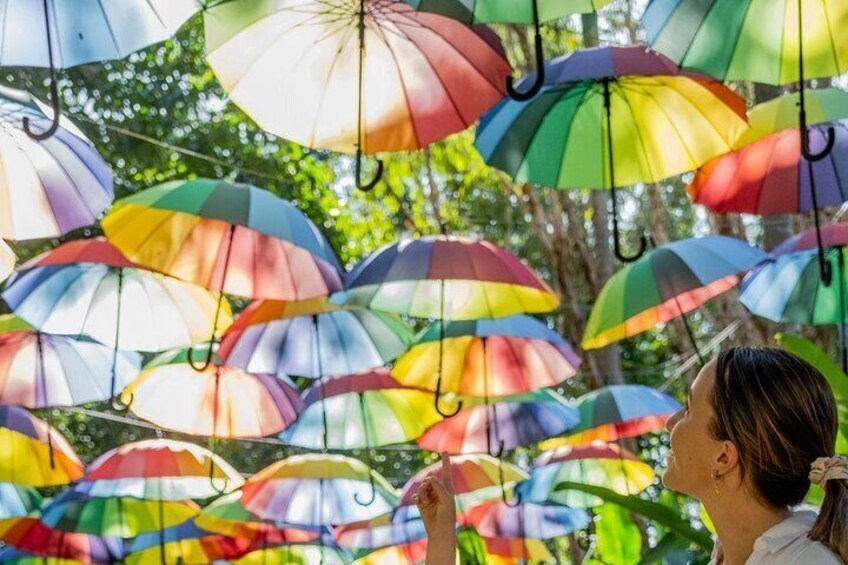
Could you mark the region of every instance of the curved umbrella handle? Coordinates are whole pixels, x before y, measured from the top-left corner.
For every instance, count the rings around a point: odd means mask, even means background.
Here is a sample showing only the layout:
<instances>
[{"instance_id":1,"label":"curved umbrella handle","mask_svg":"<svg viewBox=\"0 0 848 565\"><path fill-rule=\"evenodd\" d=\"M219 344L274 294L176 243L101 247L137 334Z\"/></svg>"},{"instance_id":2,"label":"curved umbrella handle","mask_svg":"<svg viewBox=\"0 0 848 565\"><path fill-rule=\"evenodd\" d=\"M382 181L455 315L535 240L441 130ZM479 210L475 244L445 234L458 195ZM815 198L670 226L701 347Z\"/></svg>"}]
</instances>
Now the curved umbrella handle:
<instances>
[{"instance_id":1,"label":"curved umbrella handle","mask_svg":"<svg viewBox=\"0 0 848 565\"><path fill-rule=\"evenodd\" d=\"M458 401L456 409L452 412L445 412L441 409L440 405L441 395L441 373L437 380L436 390L434 394L434 406L436 411L444 418L451 418L460 412L463 406L463 401Z\"/></svg>"},{"instance_id":2,"label":"curved umbrella handle","mask_svg":"<svg viewBox=\"0 0 848 565\"><path fill-rule=\"evenodd\" d=\"M504 487L504 479L503 466L500 460L498 465L499 473L499 478L501 486L501 495L503 503L507 506L511 508L515 508L521 504L521 496L519 492L514 492L515 501L509 501L506 495L506 490ZM502 440L500 444L503 444Z\"/></svg>"},{"instance_id":3,"label":"curved umbrella handle","mask_svg":"<svg viewBox=\"0 0 848 565\"><path fill-rule=\"evenodd\" d=\"M355 169L355 176L356 188L364 192L368 192L374 188L378 182L382 179L384 171L384 162L380 159L376 159L377 169L375 175L368 183L364 183L362 179L362 166L363 156L361 150L357 149Z\"/></svg>"},{"instance_id":4,"label":"curved umbrella handle","mask_svg":"<svg viewBox=\"0 0 848 565\"><path fill-rule=\"evenodd\" d=\"M833 126L827 126L826 133L826 144L822 151L815 153L810 149L809 134L806 127L802 128L801 139L801 147L802 153L805 159L813 162L821 160L828 156L832 151L835 144L835 131Z\"/></svg>"},{"instance_id":5,"label":"curved umbrella handle","mask_svg":"<svg viewBox=\"0 0 848 565\"><path fill-rule=\"evenodd\" d=\"M359 493L354 493L354 501L361 506L369 506L375 502L376 496L376 487L374 478L373 473L369 471L370 497L367 501L362 501L359 497Z\"/></svg>"},{"instance_id":6,"label":"curved umbrella handle","mask_svg":"<svg viewBox=\"0 0 848 565\"><path fill-rule=\"evenodd\" d=\"M217 443L217 439L213 437L210 438L212 445L212 450L211 448L212 456L210 458L208 479L213 490L219 495L223 495L227 490L227 479L225 475L223 485L219 490L214 477L214 471L215 465L214 456L216 455Z\"/></svg>"},{"instance_id":7,"label":"curved umbrella handle","mask_svg":"<svg viewBox=\"0 0 848 565\"><path fill-rule=\"evenodd\" d=\"M192 369L198 372L203 372L212 364L214 340L213 342L209 342L209 348L202 364L197 364L194 355L194 347L189 347L187 352L188 362Z\"/></svg>"},{"instance_id":8,"label":"curved umbrella handle","mask_svg":"<svg viewBox=\"0 0 848 565\"><path fill-rule=\"evenodd\" d=\"M111 405L114 410L120 412L124 412L128 410L134 399L134 393L129 393L129 402L124 403L120 395L112 397Z\"/></svg>"},{"instance_id":9,"label":"curved umbrella handle","mask_svg":"<svg viewBox=\"0 0 848 565\"><path fill-rule=\"evenodd\" d=\"M506 86L507 92L510 98L516 101L528 101L537 95L543 86L545 81L544 54L541 34L539 28L538 22L536 23L535 44L536 76L533 85L526 91L522 92L515 90L514 80L512 76L508 76L506 80Z\"/></svg>"},{"instance_id":10,"label":"curved umbrella handle","mask_svg":"<svg viewBox=\"0 0 848 565\"><path fill-rule=\"evenodd\" d=\"M614 185L611 190L612 205L613 211L613 226L614 254L618 260L624 263L632 263L639 259L647 250L649 242L648 238L643 233L640 237L640 245L639 249L634 255L630 256L624 255L621 247L620 232L618 222L616 198L616 191Z\"/></svg>"},{"instance_id":11,"label":"curved umbrella handle","mask_svg":"<svg viewBox=\"0 0 848 565\"><path fill-rule=\"evenodd\" d=\"M504 440L498 440L498 445L497 449L493 452L491 451L491 447L488 447L489 455L495 458L500 458L503 454L505 450L505 445Z\"/></svg>"},{"instance_id":12,"label":"curved umbrella handle","mask_svg":"<svg viewBox=\"0 0 848 565\"><path fill-rule=\"evenodd\" d=\"M23 116L23 131L31 138L38 141L43 141L53 136L59 128L61 115L61 106L56 78L54 69L51 68L50 89L50 101L53 115L50 127L45 131L40 133L36 132L32 129L30 120L28 116Z\"/></svg>"}]
</instances>

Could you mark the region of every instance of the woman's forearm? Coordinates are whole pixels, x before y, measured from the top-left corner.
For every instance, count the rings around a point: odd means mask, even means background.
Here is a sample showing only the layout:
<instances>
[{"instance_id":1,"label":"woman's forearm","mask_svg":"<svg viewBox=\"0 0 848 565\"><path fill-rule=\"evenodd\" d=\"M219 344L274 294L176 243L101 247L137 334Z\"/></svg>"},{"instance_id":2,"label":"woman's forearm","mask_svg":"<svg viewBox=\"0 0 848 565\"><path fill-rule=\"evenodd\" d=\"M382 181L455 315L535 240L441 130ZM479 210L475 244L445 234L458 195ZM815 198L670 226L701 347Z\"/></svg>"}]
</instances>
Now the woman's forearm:
<instances>
[{"instance_id":1,"label":"woman's forearm","mask_svg":"<svg viewBox=\"0 0 848 565\"><path fill-rule=\"evenodd\" d=\"M426 561L426 565L455 565L456 561L456 554L457 546L456 531L453 528L449 531L429 536L428 539Z\"/></svg>"}]
</instances>

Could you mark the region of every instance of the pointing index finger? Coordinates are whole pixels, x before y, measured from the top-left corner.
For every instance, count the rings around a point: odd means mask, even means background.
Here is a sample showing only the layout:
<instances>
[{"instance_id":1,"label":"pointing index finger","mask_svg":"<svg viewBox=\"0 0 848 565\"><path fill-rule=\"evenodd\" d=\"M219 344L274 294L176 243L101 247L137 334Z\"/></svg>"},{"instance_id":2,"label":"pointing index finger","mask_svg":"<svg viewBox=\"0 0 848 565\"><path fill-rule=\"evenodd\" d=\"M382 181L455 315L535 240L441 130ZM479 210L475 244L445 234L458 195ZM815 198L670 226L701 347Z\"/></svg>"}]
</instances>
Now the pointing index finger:
<instances>
[{"instance_id":1,"label":"pointing index finger","mask_svg":"<svg viewBox=\"0 0 848 565\"><path fill-rule=\"evenodd\" d=\"M442 481L447 491L452 494L454 493L453 486L452 477L450 456L448 452L442 452L441 456L442 464Z\"/></svg>"}]
</instances>

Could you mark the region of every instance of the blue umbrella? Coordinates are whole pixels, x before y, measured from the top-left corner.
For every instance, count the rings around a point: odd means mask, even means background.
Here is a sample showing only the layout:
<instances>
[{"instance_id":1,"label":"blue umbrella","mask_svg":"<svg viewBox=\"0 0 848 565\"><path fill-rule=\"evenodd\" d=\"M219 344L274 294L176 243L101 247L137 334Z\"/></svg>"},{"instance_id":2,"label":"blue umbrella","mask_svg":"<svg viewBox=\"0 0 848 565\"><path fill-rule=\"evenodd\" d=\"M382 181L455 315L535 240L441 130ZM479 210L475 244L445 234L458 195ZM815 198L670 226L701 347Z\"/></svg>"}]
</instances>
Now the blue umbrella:
<instances>
[{"instance_id":1,"label":"blue umbrella","mask_svg":"<svg viewBox=\"0 0 848 565\"><path fill-rule=\"evenodd\" d=\"M23 125L28 134L37 139L44 139L53 135L59 126L60 104L55 71L97 61L121 59L136 51L169 38L190 17L202 7L200 0L123 0L119 2L104 2L97 0L7 0L0 15L0 34L3 38L3 48L0 52L0 66L46 67L50 69L51 102L54 112L54 121L48 129L40 133L33 132L26 117Z\"/></svg>"}]
</instances>

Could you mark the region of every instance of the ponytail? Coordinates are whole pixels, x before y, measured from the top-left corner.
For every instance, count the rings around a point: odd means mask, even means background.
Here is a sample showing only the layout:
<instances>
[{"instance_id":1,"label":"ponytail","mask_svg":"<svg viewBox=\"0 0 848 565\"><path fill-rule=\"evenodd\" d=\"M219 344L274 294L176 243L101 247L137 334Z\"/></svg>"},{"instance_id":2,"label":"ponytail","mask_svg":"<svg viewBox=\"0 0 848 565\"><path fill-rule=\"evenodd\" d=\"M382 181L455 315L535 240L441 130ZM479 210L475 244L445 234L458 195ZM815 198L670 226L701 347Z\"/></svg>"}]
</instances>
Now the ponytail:
<instances>
[{"instance_id":1,"label":"ponytail","mask_svg":"<svg viewBox=\"0 0 848 565\"><path fill-rule=\"evenodd\" d=\"M848 459L842 456L836 456L828 458L819 458L813 463L810 478L811 482L821 485L826 494L817 519L808 535L809 539L820 542L828 547L840 557L842 561L848 563Z\"/></svg>"}]
</instances>

